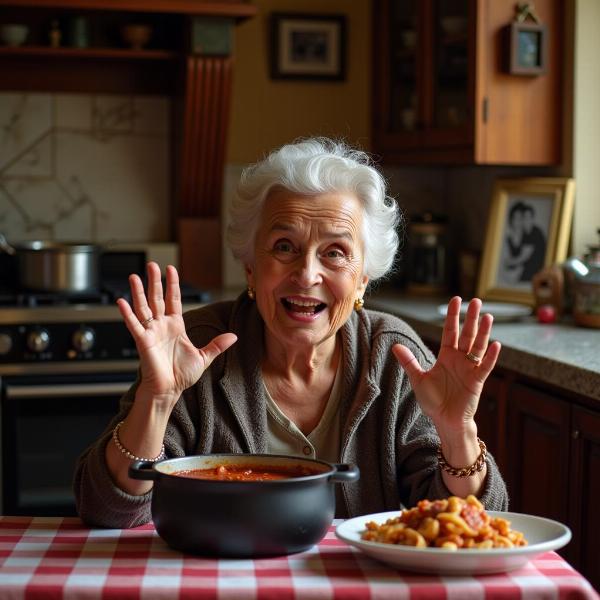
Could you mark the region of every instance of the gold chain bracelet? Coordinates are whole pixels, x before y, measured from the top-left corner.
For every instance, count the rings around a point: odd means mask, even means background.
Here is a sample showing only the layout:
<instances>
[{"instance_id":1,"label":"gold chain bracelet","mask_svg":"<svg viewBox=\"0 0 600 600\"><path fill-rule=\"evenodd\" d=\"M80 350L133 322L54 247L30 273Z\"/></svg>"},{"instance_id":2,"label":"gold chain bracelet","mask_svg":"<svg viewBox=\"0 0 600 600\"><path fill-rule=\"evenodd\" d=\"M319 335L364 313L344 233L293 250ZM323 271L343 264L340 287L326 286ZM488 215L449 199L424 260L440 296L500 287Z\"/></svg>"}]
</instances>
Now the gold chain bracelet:
<instances>
[{"instance_id":1,"label":"gold chain bracelet","mask_svg":"<svg viewBox=\"0 0 600 600\"><path fill-rule=\"evenodd\" d=\"M112 434L112 438L115 445L119 451L131 460L147 462L156 462L165 458L165 447L163 442L161 450L158 456L154 458L149 458L139 457L135 455L125 448L122 444L120 440L118 432L124 421L120 421L115 427Z\"/></svg>"},{"instance_id":2,"label":"gold chain bracelet","mask_svg":"<svg viewBox=\"0 0 600 600\"><path fill-rule=\"evenodd\" d=\"M484 467L487 455L487 449L485 443L477 437L477 439L480 449L480 453L474 463L469 466L458 468L453 467L448 464L442 453L441 445L438 447L437 454L438 463L441 469L453 476L459 478L469 477L481 471Z\"/></svg>"}]
</instances>

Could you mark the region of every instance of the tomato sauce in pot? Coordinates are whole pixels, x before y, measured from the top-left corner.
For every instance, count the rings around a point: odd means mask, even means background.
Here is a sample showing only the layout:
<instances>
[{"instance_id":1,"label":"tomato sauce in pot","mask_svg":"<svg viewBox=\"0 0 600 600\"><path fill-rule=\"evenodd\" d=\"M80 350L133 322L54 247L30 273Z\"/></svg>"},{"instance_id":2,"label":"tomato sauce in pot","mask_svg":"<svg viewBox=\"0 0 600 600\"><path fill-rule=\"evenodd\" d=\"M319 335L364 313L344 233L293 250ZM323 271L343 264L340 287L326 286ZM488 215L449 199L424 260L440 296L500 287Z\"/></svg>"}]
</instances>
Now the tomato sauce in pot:
<instances>
[{"instance_id":1,"label":"tomato sauce in pot","mask_svg":"<svg viewBox=\"0 0 600 600\"><path fill-rule=\"evenodd\" d=\"M240 465L220 465L213 468L205 469L194 469L177 471L172 473L174 476L206 480L237 481L264 481L279 480L314 475L318 474L321 472L301 466L288 466Z\"/></svg>"}]
</instances>

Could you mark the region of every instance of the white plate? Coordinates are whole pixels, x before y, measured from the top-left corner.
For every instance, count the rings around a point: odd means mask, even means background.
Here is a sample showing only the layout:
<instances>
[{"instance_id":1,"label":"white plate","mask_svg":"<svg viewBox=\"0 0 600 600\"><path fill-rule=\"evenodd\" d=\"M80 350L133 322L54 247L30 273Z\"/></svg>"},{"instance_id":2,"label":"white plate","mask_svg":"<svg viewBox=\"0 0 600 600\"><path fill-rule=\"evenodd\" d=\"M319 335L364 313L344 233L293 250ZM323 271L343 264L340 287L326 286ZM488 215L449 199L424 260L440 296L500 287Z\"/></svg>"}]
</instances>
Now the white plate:
<instances>
[{"instance_id":1,"label":"white plate","mask_svg":"<svg viewBox=\"0 0 600 600\"><path fill-rule=\"evenodd\" d=\"M481 307L480 314L489 313L494 316L495 321L509 321L521 318L532 314L532 309L528 305L500 302L483 302ZM437 307L437 311L440 316L445 317L447 313L447 304L442 304ZM462 302L460 310L460 315L465 317L468 307L468 302Z\"/></svg>"},{"instance_id":2,"label":"white plate","mask_svg":"<svg viewBox=\"0 0 600 600\"><path fill-rule=\"evenodd\" d=\"M336 529L336 536L345 542L358 548L369 556L404 570L426 573L453 575L471 575L504 572L522 567L530 560L545 552L558 549L566 545L571 540L571 531L565 525L549 519L525 514L506 512L486 511L491 517L498 516L511 521L511 529L523 532L528 545L511 549L497 548L493 549L453 550L437 548L420 548L361 540L361 535L365 528L365 522L372 521L382 525L387 519L399 516L399 511L392 511L361 516L344 521Z\"/></svg>"}]
</instances>

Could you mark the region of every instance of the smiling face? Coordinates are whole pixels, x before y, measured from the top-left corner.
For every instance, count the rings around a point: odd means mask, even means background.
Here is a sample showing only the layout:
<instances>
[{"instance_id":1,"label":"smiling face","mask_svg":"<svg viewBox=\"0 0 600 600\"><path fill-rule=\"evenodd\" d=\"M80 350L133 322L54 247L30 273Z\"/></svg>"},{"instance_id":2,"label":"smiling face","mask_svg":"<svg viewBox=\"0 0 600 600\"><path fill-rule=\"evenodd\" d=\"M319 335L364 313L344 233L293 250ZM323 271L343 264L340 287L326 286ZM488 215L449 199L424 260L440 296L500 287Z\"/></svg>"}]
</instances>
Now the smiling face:
<instances>
[{"instance_id":1,"label":"smiling face","mask_svg":"<svg viewBox=\"0 0 600 600\"><path fill-rule=\"evenodd\" d=\"M352 312L355 299L363 296L368 279L363 274L362 209L357 198L351 194L330 193L308 197L281 190L271 192L266 201L256 238L254 264L246 266L248 284L255 289L257 306L266 325L266 335L271 337L270 341L291 348L298 349L334 341L336 333Z\"/></svg>"}]
</instances>

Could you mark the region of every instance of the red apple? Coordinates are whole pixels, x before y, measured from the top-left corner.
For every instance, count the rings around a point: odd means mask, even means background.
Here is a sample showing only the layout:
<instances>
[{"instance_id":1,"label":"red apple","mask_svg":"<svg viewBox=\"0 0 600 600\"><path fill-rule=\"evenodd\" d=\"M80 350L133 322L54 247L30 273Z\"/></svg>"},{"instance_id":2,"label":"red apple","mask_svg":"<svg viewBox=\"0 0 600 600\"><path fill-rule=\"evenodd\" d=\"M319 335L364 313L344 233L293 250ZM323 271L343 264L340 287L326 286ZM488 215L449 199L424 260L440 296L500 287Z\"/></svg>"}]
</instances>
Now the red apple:
<instances>
[{"instance_id":1,"label":"red apple","mask_svg":"<svg viewBox=\"0 0 600 600\"><path fill-rule=\"evenodd\" d=\"M547 304L538 306L536 313L537 318L540 323L552 323L556 321L556 311L554 306Z\"/></svg>"}]
</instances>

